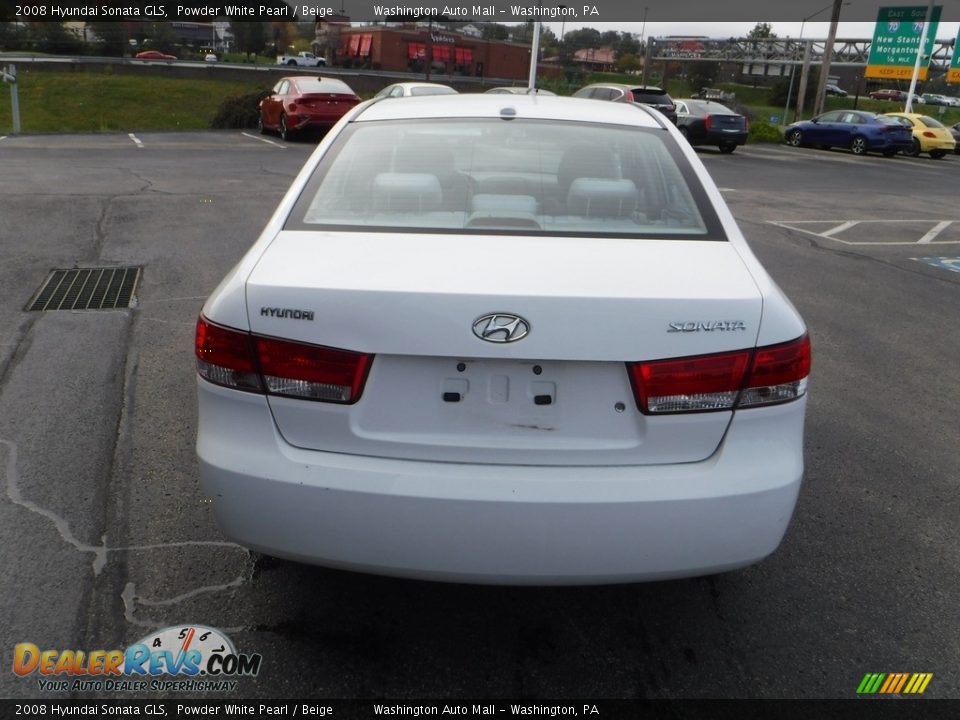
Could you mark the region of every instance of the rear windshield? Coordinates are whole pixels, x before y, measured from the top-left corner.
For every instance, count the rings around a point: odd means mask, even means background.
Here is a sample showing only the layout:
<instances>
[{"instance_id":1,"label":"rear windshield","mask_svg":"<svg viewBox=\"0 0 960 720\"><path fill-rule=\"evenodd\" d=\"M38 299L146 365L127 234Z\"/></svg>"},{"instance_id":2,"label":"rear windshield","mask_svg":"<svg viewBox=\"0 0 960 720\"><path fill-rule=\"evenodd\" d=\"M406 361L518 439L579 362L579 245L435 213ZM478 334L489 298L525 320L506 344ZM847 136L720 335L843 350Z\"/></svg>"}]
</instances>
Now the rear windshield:
<instances>
[{"instance_id":1,"label":"rear windshield","mask_svg":"<svg viewBox=\"0 0 960 720\"><path fill-rule=\"evenodd\" d=\"M944 128L945 126L934 118L927 116L920 116L920 120L928 127L933 128Z\"/></svg>"},{"instance_id":2,"label":"rear windshield","mask_svg":"<svg viewBox=\"0 0 960 720\"><path fill-rule=\"evenodd\" d=\"M664 90L656 91L648 89L635 88L631 91L636 102L652 104L670 104L672 101L669 95Z\"/></svg>"},{"instance_id":3,"label":"rear windshield","mask_svg":"<svg viewBox=\"0 0 960 720\"><path fill-rule=\"evenodd\" d=\"M604 124L491 119L399 120L354 123L346 128L313 174L288 221L288 229L329 229L569 235L599 235L725 239L718 220L695 173L670 135L662 130Z\"/></svg>"},{"instance_id":4,"label":"rear windshield","mask_svg":"<svg viewBox=\"0 0 960 720\"><path fill-rule=\"evenodd\" d=\"M323 78L325 79L297 79L296 84L299 90L304 94L325 93L347 94L352 95L354 94L348 85L340 80Z\"/></svg>"},{"instance_id":5,"label":"rear windshield","mask_svg":"<svg viewBox=\"0 0 960 720\"><path fill-rule=\"evenodd\" d=\"M414 96L440 95L453 94L457 94L457 91L452 88L439 86L416 86L411 89L411 94Z\"/></svg>"}]
</instances>

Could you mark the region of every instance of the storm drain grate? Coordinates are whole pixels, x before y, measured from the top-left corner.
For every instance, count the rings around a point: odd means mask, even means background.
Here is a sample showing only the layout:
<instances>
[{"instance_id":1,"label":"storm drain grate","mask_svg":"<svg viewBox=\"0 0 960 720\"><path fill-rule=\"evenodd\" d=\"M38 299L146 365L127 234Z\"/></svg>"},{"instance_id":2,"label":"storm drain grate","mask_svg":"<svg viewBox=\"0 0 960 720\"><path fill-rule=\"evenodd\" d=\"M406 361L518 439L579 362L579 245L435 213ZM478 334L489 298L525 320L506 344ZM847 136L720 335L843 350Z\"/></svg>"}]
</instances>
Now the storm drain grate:
<instances>
[{"instance_id":1,"label":"storm drain grate","mask_svg":"<svg viewBox=\"0 0 960 720\"><path fill-rule=\"evenodd\" d=\"M142 271L141 266L133 267L106 267L52 270L47 278L25 310L32 311L80 310L109 310L129 307Z\"/></svg>"}]
</instances>

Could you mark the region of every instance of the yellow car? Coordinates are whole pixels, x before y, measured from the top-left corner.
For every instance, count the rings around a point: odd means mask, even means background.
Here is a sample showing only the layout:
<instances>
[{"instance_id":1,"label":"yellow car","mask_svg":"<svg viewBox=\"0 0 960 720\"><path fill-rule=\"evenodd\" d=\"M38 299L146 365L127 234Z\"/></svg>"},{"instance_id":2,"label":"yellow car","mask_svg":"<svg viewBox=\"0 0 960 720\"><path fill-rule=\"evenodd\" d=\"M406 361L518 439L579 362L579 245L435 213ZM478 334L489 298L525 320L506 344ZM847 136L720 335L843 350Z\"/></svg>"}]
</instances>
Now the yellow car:
<instances>
[{"instance_id":1,"label":"yellow car","mask_svg":"<svg viewBox=\"0 0 960 720\"><path fill-rule=\"evenodd\" d=\"M898 119L898 121L907 126L912 128L913 138L913 145L911 149L902 151L905 155L916 157L923 153L928 153L932 159L939 159L956 149L956 142L948 128L934 118L918 113L909 113L895 112L884 114Z\"/></svg>"}]
</instances>

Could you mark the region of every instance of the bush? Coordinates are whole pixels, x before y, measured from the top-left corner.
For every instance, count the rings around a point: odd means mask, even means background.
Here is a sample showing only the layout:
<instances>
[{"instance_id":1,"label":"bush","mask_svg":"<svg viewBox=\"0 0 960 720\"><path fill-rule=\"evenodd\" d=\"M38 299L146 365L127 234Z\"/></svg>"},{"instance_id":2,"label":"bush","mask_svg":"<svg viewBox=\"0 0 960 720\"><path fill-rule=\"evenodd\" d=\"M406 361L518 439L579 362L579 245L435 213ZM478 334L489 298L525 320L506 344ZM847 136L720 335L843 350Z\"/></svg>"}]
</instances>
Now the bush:
<instances>
[{"instance_id":1,"label":"bush","mask_svg":"<svg viewBox=\"0 0 960 720\"><path fill-rule=\"evenodd\" d=\"M259 120L259 104L262 99L271 95L272 90L264 90L254 93L226 98L221 104L210 126L215 129L233 129L256 128Z\"/></svg>"},{"instance_id":2,"label":"bush","mask_svg":"<svg viewBox=\"0 0 960 720\"><path fill-rule=\"evenodd\" d=\"M749 141L763 143L780 143L783 139L783 134L779 127L764 120L752 121L749 130Z\"/></svg>"}]
</instances>

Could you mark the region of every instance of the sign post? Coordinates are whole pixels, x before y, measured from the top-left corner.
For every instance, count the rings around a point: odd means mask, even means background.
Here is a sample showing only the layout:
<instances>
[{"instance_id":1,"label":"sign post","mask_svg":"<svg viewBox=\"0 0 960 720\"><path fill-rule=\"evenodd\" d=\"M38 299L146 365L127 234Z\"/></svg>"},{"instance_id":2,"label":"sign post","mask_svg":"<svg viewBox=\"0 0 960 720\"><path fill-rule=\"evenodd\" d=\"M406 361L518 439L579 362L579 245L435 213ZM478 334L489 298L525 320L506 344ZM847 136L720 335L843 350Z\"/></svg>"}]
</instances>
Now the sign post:
<instances>
[{"instance_id":1,"label":"sign post","mask_svg":"<svg viewBox=\"0 0 960 720\"><path fill-rule=\"evenodd\" d=\"M13 126L12 131L14 135L19 134L21 129L18 94L18 90L16 78L16 66L12 64L0 71L3 81L11 84L11 108L12 122Z\"/></svg>"},{"instance_id":2,"label":"sign post","mask_svg":"<svg viewBox=\"0 0 960 720\"><path fill-rule=\"evenodd\" d=\"M918 50L921 38L925 37L919 68L919 80L926 80L941 13L941 6L933 7L928 28L926 22L928 7L880 7L865 74L866 78L894 80L910 80L918 60Z\"/></svg>"}]
</instances>

